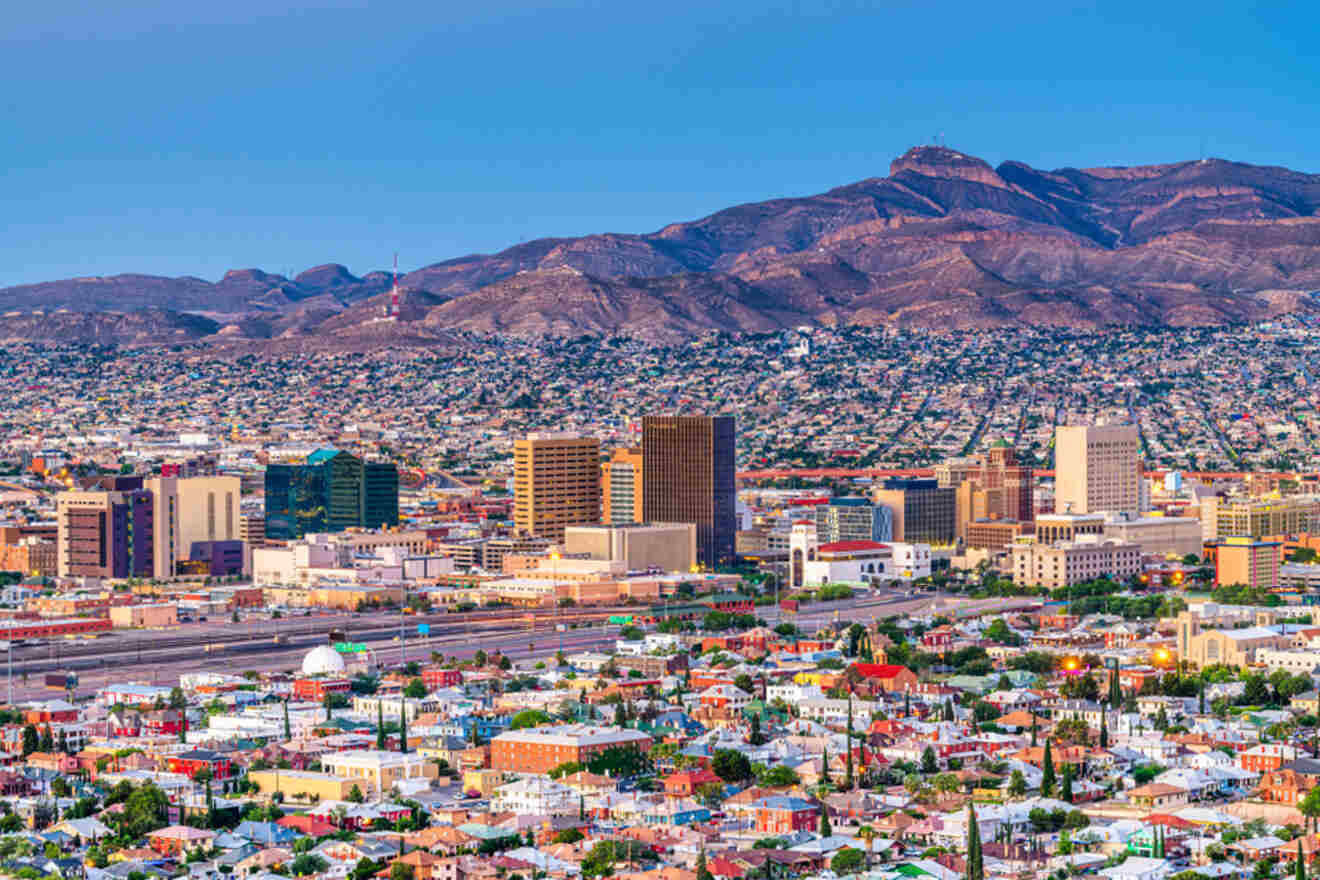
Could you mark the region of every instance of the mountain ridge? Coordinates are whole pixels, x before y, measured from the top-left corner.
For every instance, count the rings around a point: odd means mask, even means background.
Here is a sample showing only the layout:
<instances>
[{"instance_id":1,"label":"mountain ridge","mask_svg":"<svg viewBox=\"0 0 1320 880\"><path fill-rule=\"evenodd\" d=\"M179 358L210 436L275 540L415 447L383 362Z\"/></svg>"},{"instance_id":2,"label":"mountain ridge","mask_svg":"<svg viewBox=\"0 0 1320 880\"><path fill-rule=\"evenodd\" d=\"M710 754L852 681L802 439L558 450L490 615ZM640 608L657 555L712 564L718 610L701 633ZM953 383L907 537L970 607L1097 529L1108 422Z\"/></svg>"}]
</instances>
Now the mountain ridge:
<instances>
[{"instance_id":1,"label":"mountain ridge","mask_svg":"<svg viewBox=\"0 0 1320 880\"><path fill-rule=\"evenodd\" d=\"M1310 294L1320 287L1320 175L1214 159L1128 167L1041 170L1011 159L994 167L977 157L943 146L914 147L890 163L889 176L868 178L813 195L738 205L642 234L609 233L529 241L493 254L471 254L426 265L400 276L403 304L399 316L386 316L391 275L377 270L358 277L337 263L314 266L290 278L253 268L230 270L219 282L132 274L64 280L0 289L0 338L58 337L62 321L75 342L93 326L98 341L114 337L112 317L91 324L53 311L127 315L149 309L171 334L207 342L306 337L308 344L349 345L362 340L422 344L434 334L463 331L527 336L622 333L660 340L678 340L706 330L762 331L803 324L878 324L963 330L1025 324L1095 329L1133 323L1171 326L1247 322L1317 307ZM125 320L125 338L139 345L150 322ZM204 320L166 319L172 311Z\"/></svg>"}]
</instances>

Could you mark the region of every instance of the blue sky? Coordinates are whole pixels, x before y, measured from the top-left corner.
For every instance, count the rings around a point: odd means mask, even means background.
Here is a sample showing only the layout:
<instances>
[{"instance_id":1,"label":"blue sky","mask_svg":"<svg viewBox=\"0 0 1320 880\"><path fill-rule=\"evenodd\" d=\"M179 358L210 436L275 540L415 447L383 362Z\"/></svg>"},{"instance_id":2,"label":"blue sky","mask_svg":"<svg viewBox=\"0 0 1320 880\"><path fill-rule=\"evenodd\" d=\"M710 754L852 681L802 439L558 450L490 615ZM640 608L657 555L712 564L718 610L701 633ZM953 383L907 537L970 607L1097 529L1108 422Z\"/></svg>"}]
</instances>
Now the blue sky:
<instances>
[{"instance_id":1,"label":"blue sky","mask_svg":"<svg viewBox=\"0 0 1320 880\"><path fill-rule=\"evenodd\" d=\"M330 2L290 8L272 0L47 2L10 5L0 26L0 218L0 285L132 271L213 279L238 266L293 273L324 262L341 262L358 274L387 266L396 249L404 269L545 236L648 231L745 201L804 194L887 172L890 159L942 132L947 144L995 163L1014 158L1042 168L1165 162L1211 155L1320 173L1320 53L1304 43L1320 30L1314 4L1114 3L1070 7L1061 3L863 2L856 0L697 2Z\"/></svg>"}]
</instances>

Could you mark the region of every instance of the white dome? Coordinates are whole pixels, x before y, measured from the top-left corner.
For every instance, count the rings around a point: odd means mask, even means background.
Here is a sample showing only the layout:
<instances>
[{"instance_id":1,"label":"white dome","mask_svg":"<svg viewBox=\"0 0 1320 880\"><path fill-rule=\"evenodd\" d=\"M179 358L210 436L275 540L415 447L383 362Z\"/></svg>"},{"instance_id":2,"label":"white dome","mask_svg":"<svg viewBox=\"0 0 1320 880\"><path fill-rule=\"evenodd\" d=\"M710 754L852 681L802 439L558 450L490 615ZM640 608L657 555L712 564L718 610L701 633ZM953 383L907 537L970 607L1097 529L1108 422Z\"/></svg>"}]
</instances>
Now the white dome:
<instances>
[{"instance_id":1,"label":"white dome","mask_svg":"<svg viewBox=\"0 0 1320 880\"><path fill-rule=\"evenodd\" d=\"M335 649L327 645L322 645L311 650L304 658L302 665L302 674L309 675L339 674L345 672L346 666L344 659Z\"/></svg>"}]
</instances>

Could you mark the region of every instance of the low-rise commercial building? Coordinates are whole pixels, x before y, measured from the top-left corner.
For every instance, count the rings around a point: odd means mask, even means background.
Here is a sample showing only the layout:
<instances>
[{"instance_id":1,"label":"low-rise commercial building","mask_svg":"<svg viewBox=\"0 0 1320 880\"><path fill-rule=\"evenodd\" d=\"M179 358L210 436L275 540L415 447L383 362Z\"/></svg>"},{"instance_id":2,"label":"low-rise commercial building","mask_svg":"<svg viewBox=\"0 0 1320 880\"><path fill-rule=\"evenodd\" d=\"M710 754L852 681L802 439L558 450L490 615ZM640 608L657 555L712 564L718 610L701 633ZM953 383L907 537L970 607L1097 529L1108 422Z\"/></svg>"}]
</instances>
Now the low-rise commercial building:
<instances>
[{"instance_id":1,"label":"low-rise commercial building","mask_svg":"<svg viewBox=\"0 0 1320 880\"><path fill-rule=\"evenodd\" d=\"M1121 582L1141 572L1142 564L1142 553L1139 545L1124 541L1101 539L1097 536L1089 535L1073 541L1044 544L1032 542L1015 544L1011 549L1013 580L1020 585L1055 589L1105 576Z\"/></svg>"}]
</instances>

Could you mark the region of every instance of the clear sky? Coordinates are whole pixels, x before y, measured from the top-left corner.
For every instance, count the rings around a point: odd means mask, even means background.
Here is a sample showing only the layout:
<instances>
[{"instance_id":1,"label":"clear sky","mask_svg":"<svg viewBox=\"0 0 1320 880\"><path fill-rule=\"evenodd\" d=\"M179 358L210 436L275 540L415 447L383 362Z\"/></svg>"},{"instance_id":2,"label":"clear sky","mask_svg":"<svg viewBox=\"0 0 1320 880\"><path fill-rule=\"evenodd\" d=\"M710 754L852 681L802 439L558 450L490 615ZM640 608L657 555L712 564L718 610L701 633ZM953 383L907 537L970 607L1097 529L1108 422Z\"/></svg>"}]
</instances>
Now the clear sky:
<instances>
[{"instance_id":1,"label":"clear sky","mask_svg":"<svg viewBox=\"0 0 1320 880\"><path fill-rule=\"evenodd\" d=\"M995 163L1014 158L1042 168L1167 162L1209 155L1320 173L1320 12L1314 4L1179 2L1040 3L684 0L333 2L286 7L277 0L116 0L7 3L0 29L0 285L127 272L219 278L229 268L253 266L285 274L336 261L358 274L387 267L396 249L404 269L545 236L648 231L737 203L819 191L886 172L892 158L942 132L947 144Z\"/></svg>"}]
</instances>

